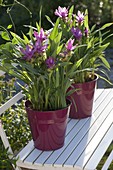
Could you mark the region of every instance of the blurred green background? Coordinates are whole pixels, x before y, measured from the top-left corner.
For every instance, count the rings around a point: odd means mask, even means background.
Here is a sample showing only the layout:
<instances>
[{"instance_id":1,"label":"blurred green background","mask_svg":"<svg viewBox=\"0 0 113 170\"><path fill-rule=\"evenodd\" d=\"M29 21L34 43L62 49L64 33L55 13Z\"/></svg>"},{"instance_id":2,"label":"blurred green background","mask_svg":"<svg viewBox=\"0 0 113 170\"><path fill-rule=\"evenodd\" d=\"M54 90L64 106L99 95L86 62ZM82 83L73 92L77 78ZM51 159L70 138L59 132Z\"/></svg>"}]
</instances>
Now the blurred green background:
<instances>
[{"instance_id":1,"label":"blurred green background","mask_svg":"<svg viewBox=\"0 0 113 170\"><path fill-rule=\"evenodd\" d=\"M19 35L20 30L24 29L25 33L27 30L23 28L23 25L28 25L30 24L35 25L36 21L40 20L39 19L39 11L41 6L42 8L42 26L44 26L44 28L49 29L51 26L45 17L45 15L48 15L52 20L53 22L56 18L56 16L54 14L55 9L59 6L65 7L63 6L70 7L71 5L75 5L75 10L81 10L85 11L86 7L89 11L89 15L90 25L97 24L97 25L101 25L107 22L112 22L113 20L113 0L67 0L63 1L63 0L18 0L0 0L0 5L1 3L0 10L0 25L6 27L13 22L14 22L15 27L13 27L13 31L17 32ZM25 9L25 5L28 8L28 9Z\"/></svg>"}]
</instances>

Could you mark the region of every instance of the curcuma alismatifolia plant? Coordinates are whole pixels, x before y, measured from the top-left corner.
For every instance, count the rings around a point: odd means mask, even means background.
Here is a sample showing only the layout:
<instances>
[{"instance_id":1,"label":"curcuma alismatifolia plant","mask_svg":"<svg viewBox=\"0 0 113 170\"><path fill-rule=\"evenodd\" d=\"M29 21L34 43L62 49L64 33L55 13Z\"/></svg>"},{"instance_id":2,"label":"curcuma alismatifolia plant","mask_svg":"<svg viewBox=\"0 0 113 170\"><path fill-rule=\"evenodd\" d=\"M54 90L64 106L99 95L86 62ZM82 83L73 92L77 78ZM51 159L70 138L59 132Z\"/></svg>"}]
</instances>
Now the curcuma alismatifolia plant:
<instances>
[{"instance_id":1,"label":"curcuma alismatifolia plant","mask_svg":"<svg viewBox=\"0 0 113 170\"><path fill-rule=\"evenodd\" d=\"M112 35L108 29L113 23L108 23L102 26L101 28L97 29L96 25L92 25L91 30L88 23L88 13L87 8L84 13L78 10L76 14L74 12L74 6L70 7L71 8L61 7L59 6L57 10L56 8L55 14L60 20L59 29L62 30L63 36L62 34L62 39L65 43L68 39L71 39L71 44L75 47L73 51L73 54L71 58L71 61L73 64L69 66L70 72L75 68L75 66L78 71L76 71L76 75L73 71L74 77L73 75L74 82L79 83L86 82L92 80L95 76L95 72L101 78L105 80L110 83L109 80L106 70L110 71L110 66L108 62L105 57L104 50L109 46L109 42L105 41Z\"/></svg>"},{"instance_id":2,"label":"curcuma alismatifolia plant","mask_svg":"<svg viewBox=\"0 0 113 170\"><path fill-rule=\"evenodd\" d=\"M26 98L30 100L32 104L33 109L41 111L52 110L60 109L66 107L66 96L70 94L67 90L70 86L72 82L70 82L70 77L72 72L66 68L71 64L71 54L75 47L72 40L67 41L69 42L64 43L61 42L62 38L62 29L61 32L58 28L59 24L59 19L57 19L55 24L51 32L46 31L37 23L35 28L30 26L30 29L28 35L23 34L23 38L12 32L8 33L5 29L5 33L7 33L7 38L8 42L0 46L0 61L1 59L0 69L16 77L26 84L25 85L21 84L23 91L26 95ZM75 67L74 71L77 69Z\"/></svg>"},{"instance_id":3,"label":"curcuma alismatifolia plant","mask_svg":"<svg viewBox=\"0 0 113 170\"><path fill-rule=\"evenodd\" d=\"M22 38L16 34L5 29L2 32L3 37L9 41L0 46L0 69L16 77L24 82L28 86L21 85L24 93L25 93L27 98L31 101L33 109L40 110L54 110L66 107L66 96L70 95L74 90L68 93L68 89L73 82L79 83L89 81L94 78L95 72L99 74L99 72L103 73L106 77L100 75L98 76L102 78L109 82L106 71L106 69L110 70L110 66L104 55L104 50L108 47L109 43L106 43L106 39L112 35L108 32L102 31L106 28L112 25L112 23L109 23L96 30L95 29L95 24L90 30L88 23L88 14L87 10L83 13L79 11L75 15L73 5L70 9L63 7L58 7L55 12L58 17L51 31L46 31L42 28L40 24L36 23L36 28L29 26L29 31L27 35L23 34ZM46 18L51 22L52 22L49 17Z\"/></svg>"}]
</instances>

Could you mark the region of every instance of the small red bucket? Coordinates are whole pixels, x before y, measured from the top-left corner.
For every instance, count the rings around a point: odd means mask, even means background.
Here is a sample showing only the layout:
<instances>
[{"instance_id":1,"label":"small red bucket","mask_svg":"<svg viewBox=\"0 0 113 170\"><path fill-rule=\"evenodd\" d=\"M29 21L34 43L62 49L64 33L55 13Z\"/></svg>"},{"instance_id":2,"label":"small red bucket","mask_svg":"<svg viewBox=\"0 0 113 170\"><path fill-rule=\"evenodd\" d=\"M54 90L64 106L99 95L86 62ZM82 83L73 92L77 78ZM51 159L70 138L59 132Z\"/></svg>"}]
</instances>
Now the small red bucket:
<instances>
[{"instance_id":1,"label":"small red bucket","mask_svg":"<svg viewBox=\"0 0 113 170\"><path fill-rule=\"evenodd\" d=\"M26 101L26 103L25 104L27 113L30 126L33 139L35 148L45 151L50 150L55 150L60 148L64 145L66 128L67 126L67 119L69 114L70 106L70 105L65 108L60 110L50 111L38 111L30 109L30 101Z\"/></svg>"},{"instance_id":2,"label":"small red bucket","mask_svg":"<svg viewBox=\"0 0 113 170\"><path fill-rule=\"evenodd\" d=\"M68 97L71 100L72 104L70 110L70 112L69 117L75 119L80 119L90 117L92 115L92 111L94 98L94 94L97 80L97 75L96 78L92 81L87 82L83 83L72 84L73 87L79 90L76 91ZM73 89L70 86L69 90Z\"/></svg>"}]
</instances>

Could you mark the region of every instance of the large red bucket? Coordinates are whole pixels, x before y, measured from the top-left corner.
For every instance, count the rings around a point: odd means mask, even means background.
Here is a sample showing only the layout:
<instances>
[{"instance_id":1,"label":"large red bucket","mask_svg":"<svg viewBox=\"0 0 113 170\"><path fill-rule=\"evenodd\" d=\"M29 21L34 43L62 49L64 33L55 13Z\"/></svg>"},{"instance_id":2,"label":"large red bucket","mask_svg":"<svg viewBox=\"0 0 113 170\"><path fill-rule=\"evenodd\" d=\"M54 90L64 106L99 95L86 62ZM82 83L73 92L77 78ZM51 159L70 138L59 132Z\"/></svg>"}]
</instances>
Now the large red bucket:
<instances>
[{"instance_id":1,"label":"large red bucket","mask_svg":"<svg viewBox=\"0 0 113 170\"><path fill-rule=\"evenodd\" d=\"M92 110L93 106L94 94L97 80L97 76L93 81L86 82L84 83L72 84L73 87L79 90L76 91L68 97L71 101L72 103L70 111L69 117L75 119L80 119L90 117L92 114ZM69 90L72 89L70 86Z\"/></svg>"},{"instance_id":2,"label":"large red bucket","mask_svg":"<svg viewBox=\"0 0 113 170\"><path fill-rule=\"evenodd\" d=\"M30 102L28 101L26 101L25 106L26 106L26 110L28 115L28 118L30 126L33 139L35 148L45 151L50 150L55 150L60 148L64 145L66 128L67 126L67 119L69 115L70 105L69 106L65 108L60 110L50 111L38 111L30 109L29 104L30 106Z\"/></svg>"}]
</instances>

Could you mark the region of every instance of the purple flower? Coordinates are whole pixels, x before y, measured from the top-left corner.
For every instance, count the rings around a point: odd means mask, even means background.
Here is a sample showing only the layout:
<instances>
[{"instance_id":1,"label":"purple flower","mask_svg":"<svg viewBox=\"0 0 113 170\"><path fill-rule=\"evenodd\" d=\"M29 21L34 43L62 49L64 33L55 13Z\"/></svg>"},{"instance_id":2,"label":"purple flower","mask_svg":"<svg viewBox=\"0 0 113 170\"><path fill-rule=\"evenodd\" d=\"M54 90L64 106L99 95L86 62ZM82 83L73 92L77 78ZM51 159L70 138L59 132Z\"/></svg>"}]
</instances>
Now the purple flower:
<instances>
[{"instance_id":1,"label":"purple flower","mask_svg":"<svg viewBox=\"0 0 113 170\"><path fill-rule=\"evenodd\" d=\"M77 21L80 26L83 22L84 20L84 14L79 11L78 12L76 18Z\"/></svg>"},{"instance_id":2,"label":"purple flower","mask_svg":"<svg viewBox=\"0 0 113 170\"><path fill-rule=\"evenodd\" d=\"M54 67L55 63L55 59L52 57L48 57L50 58L47 58L45 62L46 62L46 64L47 68L52 69Z\"/></svg>"},{"instance_id":3,"label":"purple flower","mask_svg":"<svg viewBox=\"0 0 113 170\"><path fill-rule=\"evenodd\" d=\"M84 31L86 37L88 37L88 29L86 27Z\"/></svg>"},{"instance_id":4,"label":"purple flower","mask_svg":"<svg viewBox=\"0 0 113 170\"><path fill-rule=\"evenodd\" d=\"M47 38L44 32L43 28L41 28L39 33L38 34L35 30L34 33L34 35L38 41L40 39L41 42Z\"/></svg>"},{"instance_id":5,"label":"purple flower","mask_svg":"<svg viewBox=\"0 0 113 170\"><path fill-rule=\"evenodd\" d=\"M66 18L68 15L68 11L65 6L64 8L63 6L63 8L59 6L57 10L56 8L55 15L56 15L60 17L61 18Z\"/></svg>"},{"instance_id":6,"label":"purple flower","mask_svg":"<svg viewBox=\"0 0 113 170\"><path fill-rule=\"evenodd\" d=\"M32 46L26 45L26 49L25 50L22 48L20 48L20 50L24 55L23 59L28 60L28 61L32 59L34 54L34 51Z\"/></svg>"},{"instance_id":7,"label":"purple flower","mask_svg":"<svg viewBox=\"0 0 113 170\"><path fill-rule=\"evenodd\" d=\"M73 46L74 40L75 39L69 39L67 44L66 47L67 50L70 51L74 50L76 47L77 46Z\"/></svg>"},{"instance_id":8,"label":"purple flower","mask_svg":"<svg viewBox=\"0 0 113 170\"><path fill-rule=\"evenodd\" d=\"M74 35L77 40L80 40L82 36L82 32L81 31L78 27L76 28L72 27L71 30L72 34Z\"/></svg>"},{"instance_id":9,"label":"purple flower","mask_svg":"<svg viewBox=\"0 0 113 170\"><path fill-rule=\"evenodd\" d=\"M39 38L35 43L34 47L34 51L40 54L41 53L45 52L46 48L47 50L47 45L44 45Z\"/></svg>"}]
</instances>

